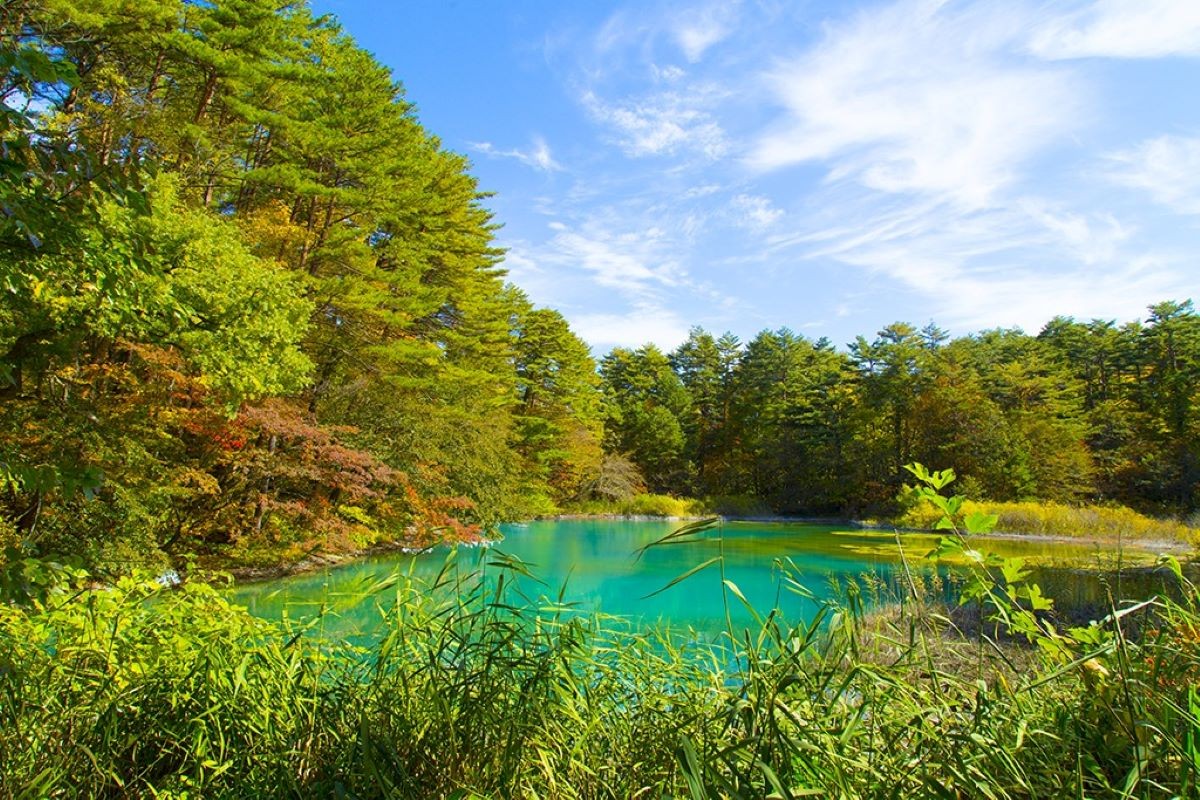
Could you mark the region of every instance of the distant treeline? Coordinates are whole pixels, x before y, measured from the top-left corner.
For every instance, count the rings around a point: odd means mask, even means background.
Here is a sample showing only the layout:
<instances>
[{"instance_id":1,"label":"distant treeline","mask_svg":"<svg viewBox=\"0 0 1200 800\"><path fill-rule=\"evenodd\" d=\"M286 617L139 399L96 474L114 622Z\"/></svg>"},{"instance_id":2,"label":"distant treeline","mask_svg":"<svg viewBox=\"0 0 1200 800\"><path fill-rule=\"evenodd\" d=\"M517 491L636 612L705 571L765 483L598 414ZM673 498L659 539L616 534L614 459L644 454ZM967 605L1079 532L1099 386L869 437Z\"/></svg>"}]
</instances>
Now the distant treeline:
<instances>
[{"instance_id":1,"label":"distant treeline","mask_svg":"<svg viewBox=\"0 0 1200 800\"><path fill-rule=\"evenodd\" d=\"M842 353L825 340L811 341L786 329L763 332L744 345L729 333L717 338L698 328L670 355L652 347L614 350L600 363L608 412L605 445L629 456L653 490L706 496L749 495L782 512L837 513L889 510L906 475L902 466L913 461L955 468L966 495L997 500L1114 501L1151 513L1184 514L1196 511L1200 486L1200 319L1190 301L1154 304L1144 324L1054 318L1036 337L1014 329L992 330L952 340L936 326L889 325L872 340L860 337Z\"/></svg>"},{"instance_id":2,"label":"distant treeline","mask_svg":"<svg viewBox=\"0 0 1200 800\"><path fill-rule=\"evenodd\" d=\"M1145 326L1055 321L1037 338L1003 330L946 343L940 331L896 325L845 353L784 331L763 333L746 345L698 331L674 353L615 350L598 365L558 312L536 308L504 279L493 221L466 162L423 128L392 75L327 17L315 16L304 2L149 0L13 0L0 10L0 555L74 557L93 567L294 560L313 550L356 550L384 540L417 543L470 536L498 521L549 512L592 498L622 499L645 488L681 494L754 496L782 511L838 511L887 506L908 460L958 469L972 494L997 498L1111 499L1156 511L1190 511L1196 505L1198 322L1189 303L1157 305Z\"/></svg>"}]
</instances>

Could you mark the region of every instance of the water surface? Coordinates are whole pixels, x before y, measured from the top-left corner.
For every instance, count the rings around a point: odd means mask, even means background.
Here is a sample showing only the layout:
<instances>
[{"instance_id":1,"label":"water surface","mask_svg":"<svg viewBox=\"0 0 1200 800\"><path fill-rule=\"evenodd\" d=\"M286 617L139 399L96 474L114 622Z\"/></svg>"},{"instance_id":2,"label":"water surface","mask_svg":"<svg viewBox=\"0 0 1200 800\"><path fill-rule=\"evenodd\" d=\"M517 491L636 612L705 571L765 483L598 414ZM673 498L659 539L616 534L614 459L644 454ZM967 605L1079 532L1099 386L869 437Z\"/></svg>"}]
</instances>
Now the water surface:
<instances>
[{"instance_id":1,"label":"water surface","mask_svg":"<svg viewBox=\"0 0 1200 800\"><path fill-rule=\"evenodd\" d=\"M935 536L905 534L902 550L894 533L820 524L730 522L683 543L640 549L680 527L679 522L599 519L591 520L539 521L502 527L504 538L490 547L460 548L454 566L462 577L480 569L494 582L501 573L530 601L561 598L575 609L630 617L642 624L669 623L674 627L716 632L725 624L727 607L735 623L744 624L752 619L739 600L723 588L722 578L733 583L754 607L764 613L773 607L793 623L810 619L822 601L838 597L848 582L870 578L883 586L899 578L905 560L916 571L932 570L923 557L932 548ZM348 637L369 636L387 602L383 594L373 601L349 602L366 586L398 570L426 580L442 570L449 552L443 548L419 555L392 554L368 558L323 571L236 587L233 598L263 617L304 619L324 607L337 609L322 623L330 633ZM1086 542L988 540L980 547L1004 556L1021 556L1036 564L1110 567L1118 556ZM521 560L532 577L494 566L507 555ZM667 589L672 581L694 567L720 555L720 565L716 564ZM1154 555L1134 550L1119 555L1124 560L1145 563ZM806 590L798 594L783 577L784 571Z\"/></svg>"}]
</instances>

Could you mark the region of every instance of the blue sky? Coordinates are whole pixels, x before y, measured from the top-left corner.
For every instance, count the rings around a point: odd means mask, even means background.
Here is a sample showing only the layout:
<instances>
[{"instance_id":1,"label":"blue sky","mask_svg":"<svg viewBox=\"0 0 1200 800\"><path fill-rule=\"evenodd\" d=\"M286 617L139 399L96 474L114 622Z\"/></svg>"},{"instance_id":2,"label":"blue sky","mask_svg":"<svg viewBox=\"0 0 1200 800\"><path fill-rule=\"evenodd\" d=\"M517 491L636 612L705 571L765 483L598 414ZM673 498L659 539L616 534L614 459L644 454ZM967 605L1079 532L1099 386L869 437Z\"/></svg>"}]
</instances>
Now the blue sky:
<instances>
[{"instance_id":1,"label":"blue sky","mask_svg":"<svg viewBox=\"0 0 1200 800\"><path fill-rule=\"evenodd\" d=\"M496 215L510 276L537 304L558 308L597 351L650 341L673 348L694 324L748 338L761 329L783 327L842 344L894 321L936 322L956 335L999 325L1035 332L1055 314L1124 320L1143 317L1148 303L1200 296L1200 0L988 0L633 2L315 0L401 79L423 123L451 149L467 154Z\"/></svg>"}]
</instances>

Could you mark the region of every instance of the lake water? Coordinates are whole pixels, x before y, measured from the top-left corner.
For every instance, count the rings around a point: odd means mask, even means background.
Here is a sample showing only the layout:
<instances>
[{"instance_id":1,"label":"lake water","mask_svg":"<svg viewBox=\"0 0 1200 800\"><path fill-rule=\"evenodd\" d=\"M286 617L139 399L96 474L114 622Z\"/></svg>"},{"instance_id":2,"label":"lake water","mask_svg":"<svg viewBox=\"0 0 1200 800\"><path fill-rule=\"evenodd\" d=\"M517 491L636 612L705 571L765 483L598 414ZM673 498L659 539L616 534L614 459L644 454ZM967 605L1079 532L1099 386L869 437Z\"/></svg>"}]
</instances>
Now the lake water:
<instances>
[{"instance_id":1,"label":"lake water","mask_svg":"<svg viewBox=\"0 0 1200 800\"><path fill-rule=\"evenodd\" d=\"M453 568L462 577L479 570L493 583L503 572L505 581L535 604L543 597L564 602L581 611L622 615L647 625L661 622L713 632L724 626L727 603L735 623L751 620L740 600L722 590L722 573L718 563L664 590L675 578L720 555L723 573L762 614L775 607L793 623L811 618L822 601L836 597L847 582L872 575L885 585L902 575L901 551L894 533L818 524L728 522L682 543L662 545L639 554L639 549L679 528L682 522L603 520L540 521L502 527L504 539L488 547L459 548ZM448 552L445 548L418 555L392 554L363 559L322 571L235 587L232 599L263 617L303 619L333 607L321 624L328 634L346 638L369 637L387 600L384 592L374 599L360 600L364 588L399 570L418 579L430 579L445 566ZM1003 556L1022 556L1032 563L1112 567L1114 556L1086 543L993 539L980 547ZM931 571L923 557L932 547L934 536L905 534L904 554L915 570ZM521 560L532 577L495 566L507 556ZM1154 557L1151 553L1132 551L1121 555L1127 561L1145 563ZM809 597L792 590L795 584L783 580L784 567Z\"/></svg>"}]
</instances>

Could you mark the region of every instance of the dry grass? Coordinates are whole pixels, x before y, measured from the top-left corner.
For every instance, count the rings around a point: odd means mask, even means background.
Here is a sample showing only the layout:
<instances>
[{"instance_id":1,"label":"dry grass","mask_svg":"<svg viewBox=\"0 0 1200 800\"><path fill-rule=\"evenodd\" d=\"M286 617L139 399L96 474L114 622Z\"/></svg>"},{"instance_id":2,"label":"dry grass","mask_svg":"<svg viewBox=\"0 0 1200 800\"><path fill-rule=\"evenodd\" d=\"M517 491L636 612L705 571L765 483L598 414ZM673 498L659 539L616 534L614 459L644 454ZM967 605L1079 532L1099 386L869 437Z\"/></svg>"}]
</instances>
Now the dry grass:
<instances>
[{"instance_id":1,"label":"dry grass","mask_svg":"<svg viewBox=\"0 0 1200 800\"><path fill-rule=\"evenodd\" d=\"M1121 506L1074 506L1045 502L996 502L967 500L962 507L964 515L978 511L999 516L995 532L1074 538L1114 542L1120 541L1171 542L1192 546L1200 543L1200 531L1176 520L1151 518ZM896 526L931 530L941 513L928 505L909 510L895 520Z\"/></svg>"}]
</instances>

